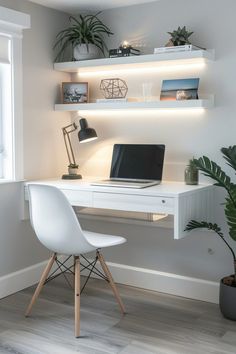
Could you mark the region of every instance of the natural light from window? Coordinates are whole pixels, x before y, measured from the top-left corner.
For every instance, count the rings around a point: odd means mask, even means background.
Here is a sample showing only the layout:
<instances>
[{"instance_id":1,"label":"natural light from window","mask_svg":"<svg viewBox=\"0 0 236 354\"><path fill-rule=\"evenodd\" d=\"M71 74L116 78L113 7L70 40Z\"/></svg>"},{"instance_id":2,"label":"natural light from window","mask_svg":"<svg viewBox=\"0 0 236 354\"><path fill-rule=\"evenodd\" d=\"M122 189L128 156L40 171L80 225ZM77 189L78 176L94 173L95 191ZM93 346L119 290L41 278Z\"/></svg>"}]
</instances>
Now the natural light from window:
<instances>
[{"instance_id":1,"label":"natural light from window","mask_svg":"<svg viewBox=\"0 0 236 354\"><path fill-rule=\"evenodd\" d=\"M30 28L30 15L0 6L0 183L11 181L21 181L24 177L23 152L23 73L22 52L23 30Z\"/></svg>"},{"instance_id":2,"label":"natural light from window","mask_svg":"<svg viewBox=\"0 0 236 354\"><path fill-rule=\"evenodd\" d=\"M12 78L11 71L12 73L11 56L11 38L4 36L0 36L1 51L0 52L1 57L0 58L0 178L5 180L6 179L13 179L14 175L13 164L13 138L12 95Z\"/></svg>"}]
</instances>

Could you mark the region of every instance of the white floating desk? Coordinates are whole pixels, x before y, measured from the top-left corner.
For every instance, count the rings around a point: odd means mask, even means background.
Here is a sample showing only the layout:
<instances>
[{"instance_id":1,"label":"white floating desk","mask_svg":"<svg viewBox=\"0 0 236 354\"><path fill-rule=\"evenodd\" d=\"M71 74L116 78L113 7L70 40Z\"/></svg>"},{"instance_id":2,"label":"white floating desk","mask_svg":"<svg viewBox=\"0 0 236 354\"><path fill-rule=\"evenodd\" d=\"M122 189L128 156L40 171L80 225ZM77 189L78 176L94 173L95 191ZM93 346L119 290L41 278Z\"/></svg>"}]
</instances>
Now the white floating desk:
<instances>
[{"instance_id":1,"label":"white floating desk","mask_svg":"<svg viewBox=\"0 0 236 354\"><path fill-rule=\"evenodd\" d=\"M208 220L211 216L213 208L213 186L200 184L196 186L190 186L180 182L162 182L162 184L142 189L123 188L100 186L92 186L90 183L96 179L68 180L55 179L31 181L25 183L25 200L28 200L27 191L27 183L33 183L51 185L60 189L65 194L72 206L118 210L149 213L162 213L169 214L174 216L174 239L180 239L188 235L184 230L188 222L193 219L202 220Z\"/></svg>"}]
</instances>

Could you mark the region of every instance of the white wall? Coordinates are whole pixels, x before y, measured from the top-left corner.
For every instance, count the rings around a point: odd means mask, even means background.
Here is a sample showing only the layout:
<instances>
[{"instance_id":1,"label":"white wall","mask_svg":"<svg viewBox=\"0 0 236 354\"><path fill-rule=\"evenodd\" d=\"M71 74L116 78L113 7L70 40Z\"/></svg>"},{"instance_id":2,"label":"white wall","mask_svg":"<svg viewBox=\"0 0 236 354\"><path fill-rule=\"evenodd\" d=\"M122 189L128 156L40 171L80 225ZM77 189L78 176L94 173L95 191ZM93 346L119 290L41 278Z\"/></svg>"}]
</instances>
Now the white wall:
<instances>
[{"instance_id":1,"label":"white wall","mask_svg":"<svg viewBox=\"0 0 236 354\"><path fill-rule=\"evenodd\" d=\"M235 72L236 48L233 43L236 32L234 24L236 8L236 0L177 0L163 0L153 3L105 11L103 15L105 22L115 34L109 41L109 48L117 48L121 41L128 39L131 43L146 44L144 50L146 54L151 48L165 44L169 36L165 33L185 24L188 29L195 32L192 38L192 42L207 48L214 48L216 52L216 61L199 70L189 70L177 71L170 74L128 74L119 76L127 81L129 89L128 97L141 96L142 92L141 86L142 82L153 82L155 95L159 95L161 79L201 76L200 93L214 93L216 98L216 108L201 113L192 112L184 113L174 112L170 114L141 112L133 114L126 112L119 112L109 113L104 112L84 114L89 119L90 125L97 129L99 136L99 140L82 146L78 149L83 174L93 174L108 175L112 145L119 142L160 143L166 143L165 179L183 179L183 171L188 159L194 156L198 157L205 154L222 164L220 150L221 146L228 146L236 143L235 134L236 122L235 118L236 106L235 94L236 90ZM230 255L221 240L212 234L206 233L193 234L181 241L174 241L171 231L160 229L117 224L93 223L86 222L86 226L93 229L125 235L128 240L128 244L105 252L110 261L124 264L152 269L215 281L232 271L232 260ZM101 77L94 79L88 78L91 85L91 95L93 99L99 92L98 88ZM217 206L215 221L224 225L222 206ZM222 200L217 193L218 202ZM118 77L115 72L113 77Z\"/></svg>"},{"instance_id":2,"label":"white wall","mask_svg":"<svg viewBox=\"0 0 236 354\"><path fill-rule=\"evenodd\" d=\"M23 46L23 71L24 119L24 161L25 179L42 178L60 175L67 164L62 138L61 127L68 123L69 119L68 115L53 112L53 104L58 93L58 86L64 80L68 80L67 76L53 71L53 42L57 33L66 23L68 16L59 12L21 0L0 0L0 5L30 14L32 27L30 30L24 31ZM38 243L29 223L25 221L20 221L20 210L23 197L21 183L2 183L0 187L0 223L1 227L0 246L0 277L15 271L40 262L48 257L48 252Z\"/></svg>"}]
</instances>

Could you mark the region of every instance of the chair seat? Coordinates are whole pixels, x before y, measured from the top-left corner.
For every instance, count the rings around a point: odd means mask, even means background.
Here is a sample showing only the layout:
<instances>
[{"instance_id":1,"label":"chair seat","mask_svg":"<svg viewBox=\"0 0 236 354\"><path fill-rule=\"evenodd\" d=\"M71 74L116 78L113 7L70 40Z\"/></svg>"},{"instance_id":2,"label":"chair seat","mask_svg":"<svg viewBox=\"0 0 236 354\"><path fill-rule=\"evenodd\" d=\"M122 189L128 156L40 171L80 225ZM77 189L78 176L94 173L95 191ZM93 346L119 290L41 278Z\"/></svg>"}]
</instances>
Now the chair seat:
<instances>
[{"instance_id":1,"label":"chair seat","mask_svg":"<svg viewBox=\"0 0 236 354\"><path fill-rule=\"evenodd\" d=\"M126 241L126 239L125 238L120 236L116 236L98 233L82 230L88 242L97 249L97 248L101 248L113 246L125 243Z\"/></svg>"}]
</instances>

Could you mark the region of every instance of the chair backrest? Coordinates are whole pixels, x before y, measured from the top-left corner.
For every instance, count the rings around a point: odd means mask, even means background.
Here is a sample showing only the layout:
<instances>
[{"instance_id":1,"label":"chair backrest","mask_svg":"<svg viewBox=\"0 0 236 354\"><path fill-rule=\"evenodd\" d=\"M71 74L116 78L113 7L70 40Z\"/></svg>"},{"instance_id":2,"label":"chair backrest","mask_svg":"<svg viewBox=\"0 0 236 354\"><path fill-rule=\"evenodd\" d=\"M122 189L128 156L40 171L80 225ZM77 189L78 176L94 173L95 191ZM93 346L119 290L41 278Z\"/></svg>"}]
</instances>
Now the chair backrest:
<instances>
[{"instance_id":1,"label":"chair backrest","mask_svg":"<svg viewBox=\"0 0 236 354\"><path fill-rule=\"evenodd\" d=\"M84 235L74 211L64 194L57 188L52 186L36 184L28 184L30 211L30 216L31 224L38 238L43 245L54 252L73 255L89 252L95 249L87 240Z\"/></svg>"}]
</instances>

